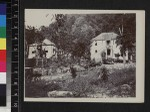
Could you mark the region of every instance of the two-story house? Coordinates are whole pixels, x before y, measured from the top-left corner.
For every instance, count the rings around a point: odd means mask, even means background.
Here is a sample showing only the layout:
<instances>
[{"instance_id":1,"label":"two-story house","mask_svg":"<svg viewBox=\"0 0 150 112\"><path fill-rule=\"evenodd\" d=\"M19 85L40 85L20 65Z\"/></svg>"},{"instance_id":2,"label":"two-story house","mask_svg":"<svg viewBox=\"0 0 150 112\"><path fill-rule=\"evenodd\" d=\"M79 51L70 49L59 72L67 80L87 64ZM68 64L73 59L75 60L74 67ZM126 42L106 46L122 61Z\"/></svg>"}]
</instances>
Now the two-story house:
<instances>
[{"instance_id":1,"label":"two-story house","mask_svg":"<svg viewBox=\"0 0 150 112\"><path fill-rule=\"evenodd\" d=\"M109 33L102 33L91 40L91 46L90 50L91 56L91 60L95 60L95 62L99 62L101 61L102 63L102 55L105 54L104 57L106 59L111 58L115 59L120 58L118 59L123 59L123 57L121 55L120 50L120 46L117 46L116 41L116 39L118 35L116 33L112 32L107 32ZM128 54L126 51L126 60L128 60ZM120 55L119 57L117 56Z\"/></svg>"}]
</instances>

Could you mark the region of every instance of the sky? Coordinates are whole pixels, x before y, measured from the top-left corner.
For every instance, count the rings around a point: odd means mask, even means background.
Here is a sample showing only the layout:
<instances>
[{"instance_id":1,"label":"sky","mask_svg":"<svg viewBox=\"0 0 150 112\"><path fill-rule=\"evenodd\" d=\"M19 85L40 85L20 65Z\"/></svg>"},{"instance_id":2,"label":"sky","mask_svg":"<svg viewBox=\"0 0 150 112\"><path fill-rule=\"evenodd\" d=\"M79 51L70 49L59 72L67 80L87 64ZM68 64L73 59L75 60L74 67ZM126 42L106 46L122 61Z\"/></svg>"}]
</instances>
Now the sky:
<instances>
[{"instance_id":1,"label":"sky","mask_svg":"<svg viewBox=\"0 0 150 112\"><path fill-rule=\"evenodd\" d=\"M54 20L54 19L52 14L49 14L52 12L49 10L42 10L30 9L26 9L25 12L25 25L28 26L26 25L30 26L34 26L36 28L40 28L42 26L49 26L49 24L50 24L55 21Z\"/></svg>"}]
</instances>

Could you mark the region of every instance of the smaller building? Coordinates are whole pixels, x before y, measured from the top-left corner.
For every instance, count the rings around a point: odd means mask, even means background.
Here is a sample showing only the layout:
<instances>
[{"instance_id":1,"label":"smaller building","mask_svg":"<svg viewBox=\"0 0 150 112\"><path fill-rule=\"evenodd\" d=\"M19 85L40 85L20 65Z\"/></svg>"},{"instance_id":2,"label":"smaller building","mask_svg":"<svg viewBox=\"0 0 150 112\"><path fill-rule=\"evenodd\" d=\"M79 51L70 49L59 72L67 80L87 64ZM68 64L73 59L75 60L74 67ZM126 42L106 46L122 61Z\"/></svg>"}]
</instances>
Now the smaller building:
<instances>
[{"instance_id":1,"label":"smaller building","mask_svg":"<svg viewBox=\"0 0 150 112\"><path fill-rule=\"evenodd\" d=\"M112 32L107 32L109 33L102 33L96 37L91 40L91 46L90 50L91 56L91 60L95 60L95 62L102 62L102 58L108 59L109 58L118 59L116 58L123 59L122 55L121 57L120 46L117 46L116 41L118 35L116 33ZM128 60L128 52L126 52L126 60Z\"/></svg>"},{"instance_id":2,"label":"smaller building","mask_svg":"<svg viewBox=\"0 0 150 112\"><path fill-rule=\"evenodd\" d=\"M43 56L48 59L52 57L52 56L56 56L57 51L56 53L57 49L58 48L56 48L54 43L53 43L49 40L48 39L44 39L42 43L43 44L38 44L36 43L29 45L29 50L28 59L37 58L35 57L40 57L39 53L39 49L41 49Z\"/></svg>"}]
</instances>

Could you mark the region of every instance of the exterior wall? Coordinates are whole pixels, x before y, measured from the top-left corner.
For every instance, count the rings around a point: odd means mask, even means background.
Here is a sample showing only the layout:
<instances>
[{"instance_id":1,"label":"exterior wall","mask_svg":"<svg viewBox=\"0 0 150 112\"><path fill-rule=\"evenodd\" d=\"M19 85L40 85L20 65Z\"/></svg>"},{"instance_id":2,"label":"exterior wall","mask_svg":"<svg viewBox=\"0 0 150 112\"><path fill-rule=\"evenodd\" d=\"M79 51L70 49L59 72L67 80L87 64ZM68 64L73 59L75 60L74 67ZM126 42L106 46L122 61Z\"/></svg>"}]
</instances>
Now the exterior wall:
<instances>
[{"instance_id":1,"label":"exterior wall","mask_svg":"<svg viewBox=\"0 0 150 112\"><path fill-rule=\"evenodd\" d=\"M32 48L30 45L29 49L29 53L28 58L31 59L37 56L36 55L37 50L36 47L32 46ZM34 51L35 53L33 53Z\"/></svg>"},{"instance_id":2,"label":"exterior wall","mask_svg":"<svg viewBox=\"0 0 150 112\"><path fill-rule=\"evenodd\" d=\"M46 52L46 58L50 58L54 55L57 53L53 50L55 49L56 51L56 47L52 46L45 46L47 45L44 46L43 44L42 49L43 50L47 51ZM30 46L29 49L29 53L28 58L31 59L36 57L37 51L37 47L35 46Z\"/></svg>"},{"instance_id":3,"label":"exterior wall","mask_svg":"<svg viewBox=\"0 0 150 112\"><path fill-rule=\"evenodd\" d=\"M93 41L91 45L91 50L90 48L91 56L91 60L96 60L94 61L98 62L102 61L101 54L101 52L105 50L105 43L102 42L104 41ZM95 45L97 42L97 46ZM97 53L96 51L97 49Z\"/></svg>"},{"instance_id":4,"label":"exterior wall","mask_svg":"<svg viewBox=\"0 0 150 112\"><path fill-rule=\"evenodd\" d=\"M55 50L53 49L57 49L53 46L42 46L42 50L48 51L46 53L46 58L50 58L56 54Z\"/></svg>"},{"instance_id":5,"label":"exterior wall","mask_svg":"<svg viewBox=\"0 0 150 112\"><path fill-rule=\"evenodd\" d=\"M110 40L110 42L111 43L107 44L107 40L103 40L105 41L93 41L91 44L91 50L90 48L91 56L91 60L93 60L93 59L97 62L98 62L102 61L102 57L101 56L102 52L105 52L106 54L106 59L109 58L117 59L116 58L118 57L115 57L115 54L119 54L117 53L122 54L120 52L120 48L118 45L117 47L116 40ZM110 55L107 54L107 49L110 49ZM128 60L128 54L127 56L128 52L126 52L126 60ZM120 55L119 59L123 59L122 55L121 57ZM96 44L97 42L97 46Z\"/></svg>"}]
</instances>

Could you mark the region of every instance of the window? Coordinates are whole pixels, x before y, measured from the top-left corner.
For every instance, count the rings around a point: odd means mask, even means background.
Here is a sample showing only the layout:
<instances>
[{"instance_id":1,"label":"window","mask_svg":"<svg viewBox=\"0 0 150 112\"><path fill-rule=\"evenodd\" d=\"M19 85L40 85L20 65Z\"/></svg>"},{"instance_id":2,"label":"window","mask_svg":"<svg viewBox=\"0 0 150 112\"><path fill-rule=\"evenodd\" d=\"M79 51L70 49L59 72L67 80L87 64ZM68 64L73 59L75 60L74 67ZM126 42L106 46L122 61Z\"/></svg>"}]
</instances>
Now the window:
<instances>
[{"instance_id":1,"label":"window","mask_svg":"<svg viewBox=\"0 0 150 112\"><path fill-rule=\"evenodd\" d=\"M95 50L95 53L97 53L97 50Z\"/></svg>"},{"instance_id":2,"label":"window","mask_svg":"<svg viewBox=\"0 0 150 112\"><path fill-rule=\"evenodd\" d=\"M97 46L97 43L95 43L95 46Z\"/></svg>"},{"instance_id":3,"label":"window","mask_svg":"<svg viewBox=\"0 0 150 112\"><path fill-rule=\"evenodd\" d=\"M108 40L106 42L108 46L110 44L110 40Z\"/></svg>"},{"instance_id":4,"label":"window","mask_svg":"<svg viewBox=\"0 0 150 112\"><path fill-rule=\"evenodd\" d=\"M33 52L32 50L32 54L36 53L35 49Z\"/></svg>"},{"instance_id":5,"label":"window","mask_svg":"<svg viewBox=\"0 0 150 112\"><path fill-rule=\"evenodd\" d=\"M111 51L110 49L107 49L107 55L110 55Z\"/></svg>"},{"instance_id":6,"label":"window","mask_svg":"<svg viewBox=\"0 0 150 112\"><path fill-rule=\"evenodd\" d=\"M45 50L45 47L43 51L45 52L43 53L48 53L48 50Z\"/></svg>"}]
</instances>

